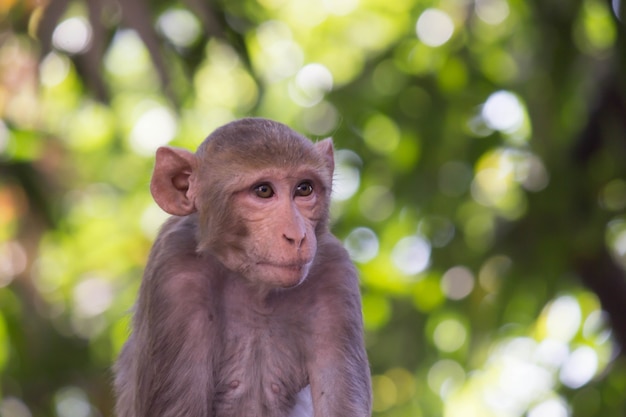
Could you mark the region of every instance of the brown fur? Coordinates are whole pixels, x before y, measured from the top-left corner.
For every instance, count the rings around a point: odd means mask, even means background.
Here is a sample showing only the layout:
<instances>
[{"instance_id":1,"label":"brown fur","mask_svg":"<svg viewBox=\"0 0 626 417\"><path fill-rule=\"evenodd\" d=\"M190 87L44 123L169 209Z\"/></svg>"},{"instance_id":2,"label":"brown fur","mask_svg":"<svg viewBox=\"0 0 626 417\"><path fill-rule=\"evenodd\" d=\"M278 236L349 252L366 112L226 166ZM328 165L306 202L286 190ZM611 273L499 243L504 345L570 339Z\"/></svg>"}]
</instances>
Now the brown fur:
<instances>
[{"instance_id":1,"label":"brown fur","mask_svg":"<svg viewBox=\"0 0 626 417\"><path fill-rule=\"evenodd\" d=\"M314 417L363 417L371 415L370 375L364 345L357 273L340 243L329 233L327 225L333 166L331 141L314 144L284 125L264 119L242 119L218 129L204 141L195 154L172 148L160 148L151 187L156 202L174 216L164 225L154 245L143 278L133 322L133 332L116 363L116 410L119 417L287 417L294 406L298 392L310 385ZM265 199L255 194L255 185L271 184L275 195ZM313 186L312 195L299 195L293 191L304 182Z\"/></svg>"}]
</instances>

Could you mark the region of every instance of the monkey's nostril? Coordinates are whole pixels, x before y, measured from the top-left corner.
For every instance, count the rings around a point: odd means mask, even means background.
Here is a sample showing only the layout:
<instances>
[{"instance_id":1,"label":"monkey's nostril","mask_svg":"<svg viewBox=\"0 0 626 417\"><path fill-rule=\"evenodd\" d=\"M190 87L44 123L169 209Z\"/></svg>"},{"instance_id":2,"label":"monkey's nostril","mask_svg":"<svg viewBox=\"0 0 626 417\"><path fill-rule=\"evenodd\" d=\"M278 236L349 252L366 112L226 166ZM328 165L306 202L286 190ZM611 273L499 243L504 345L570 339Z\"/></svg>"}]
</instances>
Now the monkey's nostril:
<instances>
[{"instance_id":1,"label":"monkey's nostril","mask_svg":"<svg viewBox=\"0 0 626 417\"><path fill-rule=\"evenodd\" d=\"M287 241L290 244L295 246L299 249L302 245L306 237L306 234L301 237L296 239L290 237L285 234L283 234L283 236Z\"/></svg>"}]
</instances>

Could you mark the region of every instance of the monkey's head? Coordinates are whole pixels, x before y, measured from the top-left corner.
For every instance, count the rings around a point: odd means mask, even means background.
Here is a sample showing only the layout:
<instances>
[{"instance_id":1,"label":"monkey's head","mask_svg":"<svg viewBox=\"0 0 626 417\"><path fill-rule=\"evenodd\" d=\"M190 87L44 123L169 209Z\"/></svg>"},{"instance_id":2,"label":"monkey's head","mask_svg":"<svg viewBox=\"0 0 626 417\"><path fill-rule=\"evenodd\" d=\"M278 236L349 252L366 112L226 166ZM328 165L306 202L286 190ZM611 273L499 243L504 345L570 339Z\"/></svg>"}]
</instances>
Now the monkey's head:
<instances>
[{"instance_id":1,"label":"monkey's head","mask_svg":"<svg viewBox=\"0 0 626 417\"><path fill-rule=\"evenodd\" d=\"M326 139L315 144L283 124L264 119L247 118L230 123L213 132L200 146L195 154L181 149L162 147L157 150L155 167L151 183L151 192L158 205L169 214L183 217L198 212L198 251L215 255L224 266L254 283L285 288L297 285L305 279L315 258L318 236L326 231L334 163L332 140Z\"/></svg>"}]
</instances>

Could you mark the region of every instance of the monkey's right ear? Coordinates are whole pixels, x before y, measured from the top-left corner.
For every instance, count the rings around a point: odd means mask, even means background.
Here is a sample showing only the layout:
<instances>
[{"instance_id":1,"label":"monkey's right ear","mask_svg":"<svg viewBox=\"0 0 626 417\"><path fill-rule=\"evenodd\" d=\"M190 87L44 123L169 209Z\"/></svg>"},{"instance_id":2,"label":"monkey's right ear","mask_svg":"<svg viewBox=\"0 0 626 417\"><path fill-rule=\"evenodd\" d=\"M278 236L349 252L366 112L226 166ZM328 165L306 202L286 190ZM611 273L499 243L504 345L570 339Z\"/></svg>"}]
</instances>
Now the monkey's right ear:
<instances>
[{"instance_id":1,"label":"monkey's right ear","mask_svg":"<svg viewBox=\"0 0 626 417\"><path fill-rule=\"evenodd\" d=\"M166 212L173 215L182 216L188 215L196 211L195 200L195 186L193 176L196 166L196 158L194 154L186 150L169 147L159 147L156 153L156 162L151 181L150 188L153 197L157 204Z\"/></svg>"}]
</instances>

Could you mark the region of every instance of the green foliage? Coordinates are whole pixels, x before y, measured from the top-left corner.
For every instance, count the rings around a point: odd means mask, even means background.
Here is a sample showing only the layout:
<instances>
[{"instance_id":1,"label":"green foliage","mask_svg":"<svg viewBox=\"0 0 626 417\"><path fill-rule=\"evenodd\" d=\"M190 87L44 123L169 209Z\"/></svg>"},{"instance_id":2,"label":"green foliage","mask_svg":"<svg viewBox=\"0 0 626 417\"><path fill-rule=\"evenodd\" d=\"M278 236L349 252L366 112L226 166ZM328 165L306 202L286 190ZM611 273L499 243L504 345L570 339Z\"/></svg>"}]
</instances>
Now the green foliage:
<instances>
[{"instance_id":1,"label":"green foliage","mask_svg":"<svg viewBox=\"0 0 626 417\"><path fill-rule=\"evenodd\" d=\"M620 76L626 70L624 29L613 14L621 11L619 1L581 0L569 3L511 0L318 0L225 1L190 11L184 3L151 2L150 15L131 13L124 5L98 11L77 0L64 10L61 1L51 1L46 12L34 2L0 3L0 265L0 413L1 417L111 415L110 367L128 334L129 315L152 241L165 216L150 198L148 187L155 148L167 143L192 149L213 129L237 117L255 115L277 119L316 139L332 136L338 149L332 216L333 231L343 240L361 274L366 335L373 376L375 416L415 416L616 416L623 415L626 366L618 346L626 340L626 283L626 170L624 150L626 91ZM139 35L139 27L154 27L153 33Z\"/></svg>"}]
</instances>

